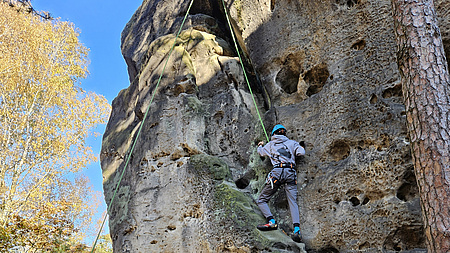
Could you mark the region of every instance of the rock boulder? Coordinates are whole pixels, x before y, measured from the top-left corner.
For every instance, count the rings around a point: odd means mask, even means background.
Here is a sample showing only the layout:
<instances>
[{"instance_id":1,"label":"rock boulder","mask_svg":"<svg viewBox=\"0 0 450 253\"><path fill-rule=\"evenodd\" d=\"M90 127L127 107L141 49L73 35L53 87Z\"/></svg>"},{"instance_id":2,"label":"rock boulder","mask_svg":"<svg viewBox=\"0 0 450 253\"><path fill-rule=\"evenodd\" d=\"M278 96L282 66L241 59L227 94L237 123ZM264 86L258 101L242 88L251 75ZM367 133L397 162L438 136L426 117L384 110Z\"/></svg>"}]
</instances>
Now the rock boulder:
<instances>
[{"instance_id":1,"label":"rock boulder","mask_svg":"<svg viewBox=\"0 0 450 253\"><path fill-rule=\"evenodd\" d=\"M101 158L106 202L110 202L117 184L121 181L111 209L109 224L115 252L426 252L417 187L412 164L399 74L396 61L396 48L390 0L365 1L241 0L225 1L250 85L248 86L232 40L221 1L195 0L179 36L175 38L190 1L145 0L122 32L122 50L130 75L130 87L121 91L113 103L113 110L104 135ZM265 221L255 203L270 167L268 159L261 159L256 152L256 142L266 139L258 113L268 133L277 122L287 126L289 138L306 143L306 155L297 160L300 218L304 243L294 243L288 235L293 230L284 192L278 191L270 204L282 229L270 232L260 232L254 227ZM450 1L435 1L447 57L450 51Z\"/></svg>"}]
</instances>

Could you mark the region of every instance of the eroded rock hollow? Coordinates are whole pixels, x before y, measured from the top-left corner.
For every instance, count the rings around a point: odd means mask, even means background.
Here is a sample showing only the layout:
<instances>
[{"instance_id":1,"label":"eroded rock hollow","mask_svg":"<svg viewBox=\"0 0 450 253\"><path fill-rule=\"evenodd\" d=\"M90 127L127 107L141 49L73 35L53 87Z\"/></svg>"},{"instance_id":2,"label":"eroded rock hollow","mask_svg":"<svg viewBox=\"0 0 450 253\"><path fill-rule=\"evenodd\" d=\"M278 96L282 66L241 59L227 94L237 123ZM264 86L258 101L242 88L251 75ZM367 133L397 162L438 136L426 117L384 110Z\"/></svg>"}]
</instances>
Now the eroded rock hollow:
<instances>
[{"instance_id":1,"label":"eroded rock hollow","mask_svg":"<svg viewBox=\"0 0 450 253\"><path fill-rule=\"evenodd\" d=\"M128 65L130 86L120 92L113 102L113 109L104 135L101 158L106 203L110 202L117 184L121 181L109 214L109 224L115 252L426 252L417 187L411 160L399 72L397 68L395 39L390 0L314 1L294 0L226 0L225 5L230 16L250 85L248 88L227 23L221 0L195 0L176 43L175 36L187 11L190 0L169 1L145 0L122 32L122 53ZM293 230L284 192L279 191L270 204L282 229L269 232L258 232L256 225L265 221L257 207L255 201L271 167L268 159L261 159L256 152L256 143L266 139L254 102L255 101L268 133L277 122L286 126L289 138L306 143L306 156L297 160L300 218L304 243L294 243L287 234ZM450 49L450 1L435 1L447 57ZM166 65L167 58L175 41L175 47Z\"/></svg>"}]
</instances>

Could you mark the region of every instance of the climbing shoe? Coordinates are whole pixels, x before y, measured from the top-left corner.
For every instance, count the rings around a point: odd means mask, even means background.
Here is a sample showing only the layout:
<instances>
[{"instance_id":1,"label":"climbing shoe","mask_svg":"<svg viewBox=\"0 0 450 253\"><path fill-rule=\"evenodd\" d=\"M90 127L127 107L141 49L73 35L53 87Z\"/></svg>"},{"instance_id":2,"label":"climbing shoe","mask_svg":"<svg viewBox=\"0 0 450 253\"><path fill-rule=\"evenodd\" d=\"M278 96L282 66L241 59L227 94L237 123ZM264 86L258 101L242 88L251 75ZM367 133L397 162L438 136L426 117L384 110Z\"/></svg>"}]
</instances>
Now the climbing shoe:
<instances>
[{"instance_id":1,"label":"climbing shoe","mask_svg":"<svg viewBox=\"0 0 450 253\"><path fill-rule=\"evenodd\" d=\"M270 221L266 224L256 226L258 227L256 228L262 231L265 231L276 230L278 226L277 225L275 222Z\"/></svg>"},{"instance_id":2,"label":"climbing shoe","mask_svg":"<svg viewBox=\"0 0 450 253\"><path fill-rule=\"evenodd\" d=\"M293 241L297 242L298 243L302 242L301 241L301 236L300 232L297 232L293 233L291 237Z\"/></svg>"}]
</instances>

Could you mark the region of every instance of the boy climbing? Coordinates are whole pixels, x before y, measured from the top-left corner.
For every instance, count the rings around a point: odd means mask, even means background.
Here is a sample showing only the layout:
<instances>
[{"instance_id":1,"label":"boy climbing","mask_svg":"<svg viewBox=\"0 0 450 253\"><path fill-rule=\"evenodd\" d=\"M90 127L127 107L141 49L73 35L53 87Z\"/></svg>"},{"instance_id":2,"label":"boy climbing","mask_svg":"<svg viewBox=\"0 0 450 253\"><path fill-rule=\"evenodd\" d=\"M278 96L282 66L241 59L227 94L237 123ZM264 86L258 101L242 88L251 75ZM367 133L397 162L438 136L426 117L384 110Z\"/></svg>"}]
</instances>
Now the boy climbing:
<instances>
[{"instance_id":1,"label":"boy climbing","mask_svg":"<svg viewBox=\"0 0 450 253\"><path fill-rule=\"evenodd\" d=\"M299 224L299 211L297 201L297 175L295 167L295 156L300 156L305 155L305 150L298 142L291 140L286 137L286 129L283 125L279 124L273 128L271 140L264 146L264 142L259 142L257 150L260 156L268 156L270 159L273 166L272 170L268 175L266 182L257 201L259 207L268 222L267 224L257 226L258 229L263 231L274 230L278 228L278 226L269 208L268 203L270 199L276 192L280 186L284 185L285 190L289 205L294 231L292 238L295 242L301 242L301 236Z\"/></svg>"}]
</instances>

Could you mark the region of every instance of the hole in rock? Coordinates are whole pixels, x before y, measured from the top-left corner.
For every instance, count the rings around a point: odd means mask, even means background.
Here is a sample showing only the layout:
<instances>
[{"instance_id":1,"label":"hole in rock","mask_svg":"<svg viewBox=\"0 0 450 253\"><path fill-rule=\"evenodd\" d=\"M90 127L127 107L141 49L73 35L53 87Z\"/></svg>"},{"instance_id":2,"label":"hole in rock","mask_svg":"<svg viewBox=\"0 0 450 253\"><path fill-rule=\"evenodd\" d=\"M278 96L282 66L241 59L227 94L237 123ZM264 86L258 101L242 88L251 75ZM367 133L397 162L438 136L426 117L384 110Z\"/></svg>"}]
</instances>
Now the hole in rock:
<instances>
[{"instance_id":1,"label":"hole in rock","mask_svg":"<svg viewBox=\"0 0 450 253\"><path fill-rule=\"evenodd\" d=\"M213 116L214 119L219 120L223 119L224 115L224 111L220 110L216 112Z\"/></svg>"},{"instance_id":2,"label":"hole in rock","mask_svg":"<svg viewBox=\"0 0 450 253\"><path fill-rule=\"evenodd\" d=\"M316 252L321 253L339 253L339 250L335 249L337 248L331 247L326 247L328 248L323 248Z\"/></svg>"},{"instance_id":3,"label":"hole in rock","mask_svg":"<svg viewBox=\"0 0 450 253\"><path fill-rule=\"evenodd\" d=\"M370 104L374 104L377 103L378 98L376 98L378 97L374 94L373 93L370 99Z\"/></svg>"},{"instance_id":4,"label":"hole in rock","mask_svg":"<svg viewBox=\"0 0 450 253\"><path fill-rule=\"evenodd\" d=\"M297 92L297 86L300 73L300 72L289 65L282 68L276 77L276 81L280 86L286 93L291 94Z\"/></svg>"},{"instance_id":5,"label":"hole in rock","mask_svg":"<svg viewBox=\"0 0 450 253\"><path fill-rule=\"evenodd\" d=\"M403 183L399 188L397 191L397 198L401 200L406 202L407 201L413 200L414 198L418 197L418 187L416 183L416 178L414 174L413 169L409 169L405 174L403 178Z\"/></svg>"},{"instance_id":6,"label":"hole in rock","mask_svg":"<svg viewBox=\"0 0 450 253\"><path fill-rule=\"evenodd\" d=\"M384 98L389 98L394 96L397 97L402 97L402 85L400 84L398 84L393 87L387 89L383 91L382 96Z\"/></svg>"},{"instance_id":7,"label":"hole in rock","mask_svg":"<svg viewBox=\"0 0 450 253\"><path fill-rule=\"evenodd\" d=\"M342 160L348 157L350 153L350 147L348 143L342 140L337 140L335 141L334 141L330 148L329 152L330 154L336 162L337 161Z\"/></svg>"},{"instance_id":8,"label":"hole in rock","mask_svg":"<svg viewBox=\"0 0 450 253\"><path fill-rule=\"evenodd\" d=\"M241 178L235 181L236 186L240 189L245 189L249 184L249 180L245 178Z\"/></svg>"},{"instance_id":9,"label":"hole in rock","mask_svg":"<svg viewBox=\"0 0 450 253\"><path fill-rule=\"evenodd\" d=\"M350 197L350 202L351 202L353 206L358 206L360 204L360 200L356 197L352 197L351 199Z\"/></svg>"},{"instance_id":10,"label":"hole in rock","mask_svg":"<svg viewBox=\"0 0 450 253\"><path fill-rule=\"evenodd\" d=\"M356 42L351 46L351 49L357 50L361 50L365 47L366 43L365 40L360 40Z\"/></svg>"},{"instance_id":11,"label":"hole in rock","mask_svg":"<svg viewBox=\"0 0 450 253\"><path fill-rule=\"evenodd\" d=\"M314 66L311 70L307 71L304 77L305 82L309 85L309 87L306 93L307 96L311 96L321 91L327 80L329 76L330 75L326 64L321 64Z\"/></svg>"},{"instance_id":12,"label":"hole in rock","mask_svg":"<svg viewBox=\"0 0 450 253\"><path fill-rule=\"evenodd\" d=\"M412 250L418 248L426 248L425 243L425 235L424 231L423 226L419 225L405 225L393 231L386 237L383 247L384 251L403 251Z\"/></svg>"},{"instance_id":13,"label":"hole in rock","mask_svg":"<svg viewBox=\"0 0 450 253\"><path fill-rule=\"evenodd\" d=\"M348 7L349 8L353 7L361 2L359 1L361 0L336 0L336 4Z\"/></svg>"},{"instance_id":14,"label":"hole in rock","mask_svg":"<svg viewBox=\"0 0 450 253\"><path fill-rule=\"evenodd\" d=\"M411 184L407 183L403 183L399 188L397 192L397 198L405 202L410 200L411 198L410 194L411 188Z\"/></svg>"},{"instance_id":15,"label":"hole in rock","mask_svg":"<svg viewBox=\"0 0 450 253\"><path fill-rule=\"evenodd\" d=\"M236 180L235 183L236 187L240 189L245 189L249 184L251 180L255 177L255 173L254 170L249 170L251 171L246 172L243 176Z\"/></svg>"},{"instance_id":16,"label":"hole in rock","mask_svg":"<svg viewBox=\"0 0 450 253\"><path fill-rule=\"evenodd\" d=\"M347 6L350 7L352 7L360 3L360 0L348 0L347 2Z\"/></svg>"},{"instance_id":17,"label":"hole in rock","mask_svg":"<svg viewBox=\"0 0 450 253\"><path fill-rule=\"evenodd\" d=\"M359 250L362 250L370 248L370 244L371 243L365 242L359 246Z\"/></svg>"},{"instance_id":18,"label":"hole in rock","mask_svg":"<svg viewBox=\"0 0 450 253\"><path fill-rule=\"evenodd\" d=\"M276 77L275 81L286 93L291 94L297 92L297 86L299 79L300 73L302 72L300 67L303 60L304 56L302 52L293 52L286 57L283 61L281 68Z\"/></svg>"},{"instance_id":19,"label":"hole in rock","mask_svg":"<svg viewBox=\"0 0 450 253\"><path fill-rule=\"evenodd\" d=\"M362 205L365 205L369 203L370 199L367 197L365 197L362 203Z\"/></svg>"}]
</instances>

